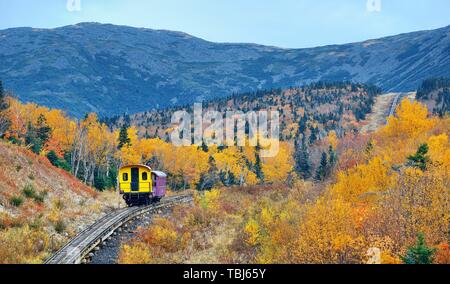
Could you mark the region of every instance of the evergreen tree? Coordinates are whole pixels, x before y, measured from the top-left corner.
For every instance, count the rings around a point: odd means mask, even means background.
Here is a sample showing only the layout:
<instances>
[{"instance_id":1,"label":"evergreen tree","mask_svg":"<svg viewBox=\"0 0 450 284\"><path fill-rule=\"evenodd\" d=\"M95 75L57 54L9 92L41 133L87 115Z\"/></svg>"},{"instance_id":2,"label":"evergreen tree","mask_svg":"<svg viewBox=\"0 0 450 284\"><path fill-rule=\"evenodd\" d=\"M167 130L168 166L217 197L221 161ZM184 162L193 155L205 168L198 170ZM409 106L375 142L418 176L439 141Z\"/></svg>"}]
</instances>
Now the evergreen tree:
<instances>
[{"instance_id":1,"label":"evergreen tree","mask_svg":"<svg viewBox=\"0 0 450 284\"><path fill-rule=\"evenodd\" d=\"M308 119L306 115L306 114L300 119L299 123L299 127L298 132L300 134L304 134L306 131L307 127L307 123Z\"/></svg>"},{"instance_id":2,"label":"evergreen tree","mask_svg":"<svg viewBox=\"0 0 450 284\"><path fill-rule=\"evenodd\" d=\"M48 160L50 161L52 165L56 166L58 162L59 157L57 156L56 152L52 150L53 151L50 151L47 155Z\"/></svg>"},{"instance_id":3,"label":"evergreen tree","mask_svg":"<svg viewBox=\"0 0 450 284\"><path fill-rule=\"evenodd\" d=\"M218 170L216 163L213 157L211 155L208 162L209 168L207 172L201 174L200 179L197 185L197 189L202 191L205 190L210 190L214 188L217 185L219 177Z\"/></svg>"},{"instance_id":4,"label":"evergreen tree","mask_svg":"<svg viewBox=\"0 0 450 284\"><path fill-rule=\"evenodd\" d=\"M210 150L209 149L205 142L203 140L201 147L202 151L206 153Z\"/></svg>"},{"instance_id":5,"label":"evergreen tree","mask_svg":"<svg viewBox=\"0 0 450 284\"><path fill-rule=\"evenodd\" d=\"M402 261L406 264L432 264L435 251L437 251L433 248L426 247L424 234L420 233L419 235L418 233L418 239L417 244L413 247L409 248L405 257L402 257Z\"/></svg>"},{"instance_id":6,"label":"evergreen tree","mask_svg":"<svg viewBox=\"0 0 450 284\"><path fill-rule=\"evenodd\" d=\"M227 172L222 171L219 173L219 177L222 184L227 187L230 186L237 184L238 180L237 182L235 175L230 171L225 171Z\"/></svg>"},{"instance_id":7,"label":"evergreen tree","mask_svg":"<svg viewBox=\"0 0 450 284\"><path fill-rule=\"evenodd\" d=\"M298 175L302 178L305 179L309 179L311 176L311 167L310 163L308 150L305 142L303 137L303 141L300 146L299 143L296 143L296 150L294 155L295 163L295 170Z\"/></svg>"},{"instance_id":8,"label":"evergreen tree","mask_svg":"<svg viewBox=\"0 0 450 284\"><path fill-rule=\"evenodd\" d=\"M429 148L427 144L422 144L419 148L415 155L412 155L407 158L409 162L407 163L410 165L414 167L420 168L423 172L427 169L427 165L430 161L430 159L427 155Z\"/></svg>"},{"instance_id":9,"label":"evergreen tree","mask_svg":"<svg viewBox=\"0 0 450 284\"><path fill-rule=\"evenodd\" d=\"M262 163L260 155L260 146L259 141L255 152L255 159L256 157L255 163L254 170L255 168L255 173L258 179L262 182L264 181L264 176L262 168Z\"/></svg>"},{"instance_id":10,"label":"evergreen tree","mask_svg":"<svg viewBox=\"0 0 450 284\"><path fill-rule=\"evenodd\" d=\"M118 149L122 149L125 145L127 145L131 146L131 141L128 135L128 129L126 125L125 124L121 127L119 135L119 142Z\"/></svg>"},{"instance_id":11,"label":"evergreen tree","mask_svg":"<svg viewBox=\"0 0 450 284\"><path fill-rule=\"evenodd\" d=\"M30 147L30 150L35 153L38 154L41 152L42 148L43 147L42 142L37 136L36 129L32 126L31 122L28 122L27 127L27 129L25 137L25 142L28 147Z\"/></svg>"},{"instance_id":12,"label":"evergreen tree","mask_svg":"<svg viewBox=\"0 0 450 284\"><path fill-rule=\"evenodd\" d=\"M320 164L316 172L315 180L318 181L324 181L327 175L328 167L328 158L326 152L323 152L322 155Z\"/></svg>"},{"instance_id":13,"label":"evergreen tree","mask_svg":"<svg viewBox=\"0 0 450 284\"><path fill-rule=\"evenodd\" d=\"M330 173L336 164L337 162L337 155L332 145L329 146L328 155L329 159L329 163Z\"/></svg>"},{"instance_id":14,"label":"evergreen tree","mask_svg":"<svg viewBox=\"0 0 450 284\"><path fill-rule=\"evenodd\" d=\"M37 136L42 142L43 144L47 143L50 137L52 129L48 126L47 121L44 115L42 114L38 117L36 130Z\"/></svg>"},{"instance_id":15,"label":"evergreen tree","mask_svg":"<svg viewBox=\"0 0 450 284\"><path fill-rule=\"evenodd\" d=\"M51 150L47 155L48 160L52 163L51 164L57 167L65 170L69 172L70 172L71 169L70 166L66 160L58 157L55 151Z\"/></svg>"},{"instance_id":16,"label":"evergreen tree","mask_svg":"<svg viewBox=\"0 0 450 284\"><path fill-rule=\"evenodd\" d=\"M311 133L309 138L309 142L311 145L315 143L317 141L318 137L317 138L318 130L319 129L312 127L310 129Z\"/></svg>"},{"instance_id":17,"label":"evergreen tree","mask_svg":"<svg viewBox=\"0 0 450 284\"><path fill-rule=\"evenodd\" d=\"M51 128L47 124L45 117L41 114L39 117L35 128L30 121L27 125L27 131L25 137L25 142L30 148L34 153L39 154L49 139L51 134Z\"/></svg>"}]
</instances>

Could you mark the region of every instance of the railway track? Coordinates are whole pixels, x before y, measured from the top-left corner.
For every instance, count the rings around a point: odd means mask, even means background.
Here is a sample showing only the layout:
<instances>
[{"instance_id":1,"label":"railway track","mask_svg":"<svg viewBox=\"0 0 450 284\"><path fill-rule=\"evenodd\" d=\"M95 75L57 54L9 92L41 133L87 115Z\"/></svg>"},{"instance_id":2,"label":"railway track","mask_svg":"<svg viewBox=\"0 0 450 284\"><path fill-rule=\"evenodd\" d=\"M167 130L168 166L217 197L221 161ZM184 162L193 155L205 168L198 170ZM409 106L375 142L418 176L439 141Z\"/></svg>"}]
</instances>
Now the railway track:
<instances>
[{"instance_id":1,"label":"railway track","mask_svg":"<svg viewBox=\"0 0 450 284\"><path fill-rule=\"evenodd\" d=\"M373 107L372 111L368 116L367 120L367 124L362 127L361 132L364 133L370 133L375 131L386 124L389 117L395 115L396 110L398 106L401 102L403 98L411 96L412 93L389 93L381 95L377 98L374 106Z\"/></svg>"},{"instance_id":2,"label":"railway track","mask_svg":"<svg viewBox=\"0 0 450 284\"><path fill-rule=\"evenodd\" d=\"M397 107L403 96L404 98L405 94L403 93L398 93L394 98L388 113L387 118L388 118L394 115Z\"/></svg>"},{"instance_id":3,"label":"railway track","mask_svg":"<svg viewBox=\"0 0 450 284\"><path fill-rule=\"evenodd\" d=\"M412 101L414 101L416 96L416 92L406 92L408 93L402 92L404 93L397 93L392 102L391 106L387 115L387 118L391 116L395 115L395 112L398 106L402 101L403 99L408 98Z\"/></svg>"},{"instance_id":4,"label":"railway track","mask_svg":"<svg viewBox=\"0 0 450 284\"><path fill-rule=\"evenodd\" d=\"M182 195L164 198L160 203L143 207L137 207L123 208L110 213L98 220L98 221L81 232L64 246L50 258L46 260L45 264L80 264L85 257L100 244L106 240L119 228L133 219L143 214L156 211L165 208L172 207L173 205L192 201L192 195Z\"/></svg>"}]
</instances>

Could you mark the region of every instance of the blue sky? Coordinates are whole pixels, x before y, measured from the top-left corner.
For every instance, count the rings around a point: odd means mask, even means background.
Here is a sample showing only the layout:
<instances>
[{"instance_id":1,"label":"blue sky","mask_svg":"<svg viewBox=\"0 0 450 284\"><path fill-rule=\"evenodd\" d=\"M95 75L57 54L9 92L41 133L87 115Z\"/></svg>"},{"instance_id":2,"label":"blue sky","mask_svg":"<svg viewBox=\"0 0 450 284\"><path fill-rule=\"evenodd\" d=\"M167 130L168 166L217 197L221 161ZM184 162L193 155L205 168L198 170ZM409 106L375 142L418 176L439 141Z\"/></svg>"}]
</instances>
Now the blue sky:
<instances>
[{"instance_id":1,"label":"blue sky","mask_svg":"<svg viewBox=\"0 0 450 284\"><path fill-rule=\"evenodd\" d=\"M408 32L443 27L450 24L450 0L267 0L68 0L72 1L81 1L81 11L70 11L66 8L67 0L0 0L0 29L27 26L42 28L50 28L84 22L95 22L119 24L141 27L182 31L207 40L218 42L248 42L285 47L310 47L331 44L340 44ZM381 11L368 11L367 1L381 1Z\"/></svg>"}]
</instances>

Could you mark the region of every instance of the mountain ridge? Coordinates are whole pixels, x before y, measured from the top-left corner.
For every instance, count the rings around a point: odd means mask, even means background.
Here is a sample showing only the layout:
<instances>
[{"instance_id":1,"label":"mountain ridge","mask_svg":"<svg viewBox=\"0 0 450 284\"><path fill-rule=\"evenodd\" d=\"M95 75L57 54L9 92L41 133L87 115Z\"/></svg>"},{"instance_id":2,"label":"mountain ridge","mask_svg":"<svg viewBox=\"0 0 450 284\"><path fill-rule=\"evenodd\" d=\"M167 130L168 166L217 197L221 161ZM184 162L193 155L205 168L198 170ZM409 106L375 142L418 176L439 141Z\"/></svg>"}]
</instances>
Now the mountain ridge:
<instances>
[{"instance_id":1,"label":"mountain ridge","mask_svg":"<svg viewBox=\"0 0 450 284\"><path fill-rule=\"evenodd\" d=\"M341 45L329 45L312 48L286 48L244 43L214 43L182 32L93 23L80 24L50 29L14 28L0 31L0 76L7 88L13 91L22 101L33 102L51 107L64 109L71 115L79 117L88 112L96 112L103 116L132 113L223 97L236 93L303 85L317 81L349 81L376 84L386 91L414 91L425 78L450 75L450 26L428 31L420 31Z\"/></svg>"}]
</instances>

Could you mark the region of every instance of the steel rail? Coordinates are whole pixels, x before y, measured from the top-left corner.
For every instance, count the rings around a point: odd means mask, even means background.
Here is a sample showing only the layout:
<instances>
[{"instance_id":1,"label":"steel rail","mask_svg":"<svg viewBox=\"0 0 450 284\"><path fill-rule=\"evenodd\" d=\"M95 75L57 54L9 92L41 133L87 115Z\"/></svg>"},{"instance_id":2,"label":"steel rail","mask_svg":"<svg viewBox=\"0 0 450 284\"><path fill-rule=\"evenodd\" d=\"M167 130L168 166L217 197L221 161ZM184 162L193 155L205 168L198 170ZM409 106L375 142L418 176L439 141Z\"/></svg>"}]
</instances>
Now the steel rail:
<instances>
[{"instance_id":1,"label":"steel rail","mask_svg":"<svg viewBox=\"0 0 450 284\"><path fill-rule=\"evenodd\" d=\"M182 195L164 198L160 203L143 207L132 207L119 209L106 215L90 226L85 229L72 239L58 251L45 261L45 264L80 264L82 261L93 249L106 240L119 228L131 220L143 214L161 209L170 207L176 204L193 201L192 195Z\"/></svg>"},{"instance_id":2,"label":"steel rail","mask_svg":"<svg viewBox=\"0 0 450 284\"><path fill-rule=\"evenodd\" d=\"M388 118L394 115L397 108L399 102L402 96L404 96L404 93L398 93L394 98L388 114Z\"/></svg>"}]
</instances>

